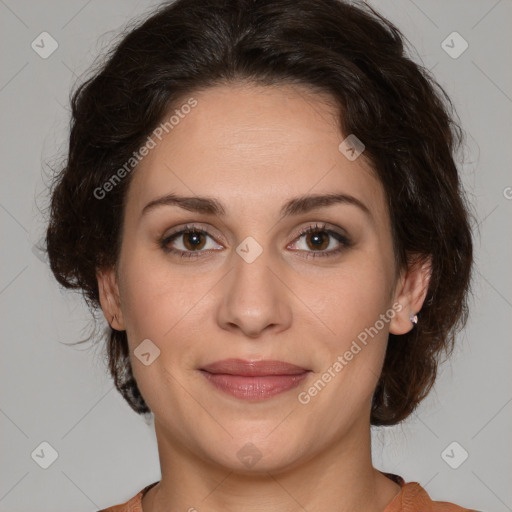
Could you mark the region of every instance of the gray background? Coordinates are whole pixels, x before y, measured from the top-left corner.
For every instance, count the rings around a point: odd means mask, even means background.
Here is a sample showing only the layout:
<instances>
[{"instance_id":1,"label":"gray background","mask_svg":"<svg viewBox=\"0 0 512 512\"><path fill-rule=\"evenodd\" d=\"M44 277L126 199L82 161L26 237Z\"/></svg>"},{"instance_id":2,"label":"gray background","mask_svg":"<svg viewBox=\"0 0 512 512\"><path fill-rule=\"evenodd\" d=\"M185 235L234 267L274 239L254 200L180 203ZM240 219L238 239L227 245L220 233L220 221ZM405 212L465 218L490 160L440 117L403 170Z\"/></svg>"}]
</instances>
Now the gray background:
<instances>
[{"instance_id":1,"label":"gray background","mask_svg":"<svg viewBox=\"0 0 512 512\"><path fill-rule=\"evenodd\" d=\"M88 335L91 318L79 295L59 289L41 255L33 247L44 235L44 220L39 209L45 206L45 161L56 167L66 147L69 89L126 22L158 3L132 0L83 0L59 1L0 0L0 45L3 61L0 75L1 143L1 174L0 211L2 253L0 281L1 332L0 465L0 511L91 511L127 500L146 485L160 478L157 448L152 426L136 415L122 399L107 376L100 349L87 344L70 347L63 345ZM412 417L400 426L373 430L374 465L384 470L401 474L408 481L418 481L435 498L482 510L499 512L512 510L512 405L510 328L512 315L511 236L512 185L510 140L512 112L512 73L510 68L512 0L422 0L376 1L371 3L400 27L418 51L415 58L431 69L453 99L468 137L462 174L480 224L476 242L475 277L470 319L451 360L442 366L436 387ZM469 48L455 60L446 53L440 43L455 30L469 43ZM45 440L58 452L58 459L47 469L42 469L30 455ZM30 46L43 30L58 42L58 49L44 60ZM456 470L449 466L441 454L454 440L470 455ZM449 452L452 464L461 460L461 447ZM456 51L461 41L449 41Z\"/></svg>"}]
</instances>

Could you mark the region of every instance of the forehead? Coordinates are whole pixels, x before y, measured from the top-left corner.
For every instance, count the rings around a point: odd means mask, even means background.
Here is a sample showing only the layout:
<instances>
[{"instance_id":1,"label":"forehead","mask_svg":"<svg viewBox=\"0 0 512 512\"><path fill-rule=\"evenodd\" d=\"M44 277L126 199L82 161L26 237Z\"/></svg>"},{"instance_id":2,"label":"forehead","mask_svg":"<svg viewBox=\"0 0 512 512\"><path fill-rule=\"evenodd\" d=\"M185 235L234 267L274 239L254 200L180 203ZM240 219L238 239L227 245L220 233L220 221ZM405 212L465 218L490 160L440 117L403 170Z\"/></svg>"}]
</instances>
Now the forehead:
<instances>
[{"instance_id":1,"label":"forehead","mask_svg":"<svg viewBox=\"0 0 512 512\"><path fill-rule=\"evenodd\" d=\"M174 115L172 128L159 139L153 137L156 143L136 169L128 195L128 210L140 212L145 205L156 197L170 192L190 196L194 195L219 197L226 206L226 215L254 214L254 210L266 211L277 210L287 198L308 194L331 193L346 193L356 197L376 211L377 217L385 213L385 203L382 186L364 156L351 161L338 149L344 137L339 128L338 110L329 95L316 93L302 86L289 85L271 86L233 84L214 87L193 93L176 104L163 121ZM197 102L193 109L179 108L191 98Z\"/></svg>"}]
</instances>

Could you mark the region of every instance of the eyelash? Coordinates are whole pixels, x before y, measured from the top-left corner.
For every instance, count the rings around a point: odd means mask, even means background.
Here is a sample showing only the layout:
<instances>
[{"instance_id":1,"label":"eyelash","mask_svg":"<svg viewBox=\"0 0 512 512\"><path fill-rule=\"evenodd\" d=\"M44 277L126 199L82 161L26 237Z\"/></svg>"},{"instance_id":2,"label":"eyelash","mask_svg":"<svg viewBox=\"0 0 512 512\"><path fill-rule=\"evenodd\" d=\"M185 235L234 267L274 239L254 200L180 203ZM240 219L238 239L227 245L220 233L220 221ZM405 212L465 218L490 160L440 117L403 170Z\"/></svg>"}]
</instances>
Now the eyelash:
<instances>
[{"instance_id":1,"label":"eyelash","mask_svg":"<svg viewBox=\"0 0 512 512\"><path fill-rule=\"evenodd\" d=\"M341 245L338 249L329 251L304 251L298 250L295 252L307 252L305 258L330 257L336 256L346 248L351 246L351 242L348 237L338 232L326 228L326 223L317 224L302 229L294 241L299 239L308 234L318 232L324 232L338 241ZM209 251L186 251L178 250L168 247L168 244L181 236L185 234L196 233L211 237L211 235L206 231L193 225L186 225L184 229L170 234L159 241L160 247L167 253L178 255L182 258L186 258L191 259L201 257L200 254Z\"/></svg>"}]
</instances>

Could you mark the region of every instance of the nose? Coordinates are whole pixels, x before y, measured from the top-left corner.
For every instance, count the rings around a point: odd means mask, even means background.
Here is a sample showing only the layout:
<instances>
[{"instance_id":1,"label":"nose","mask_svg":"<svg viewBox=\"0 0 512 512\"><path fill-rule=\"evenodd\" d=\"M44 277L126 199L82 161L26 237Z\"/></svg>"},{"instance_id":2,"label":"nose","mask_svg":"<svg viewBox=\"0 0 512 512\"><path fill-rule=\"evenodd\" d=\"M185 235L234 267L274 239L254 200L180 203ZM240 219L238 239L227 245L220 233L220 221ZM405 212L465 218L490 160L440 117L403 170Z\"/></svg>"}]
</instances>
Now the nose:
<instances>
[{"instance_id":1,"label":"nose","mask_svg":"<svg viewBox=\"0 0 512 512\"><path fill-rule=\"evenodd\" d=\"M262 336L264 332L271 331L275 334L289 328L292 320L291 297L292 293L286 285L285 267L279 264L268 251L264 250L254 261L246 260L237 253L233 255L233 267L224 280L221 300L218 309L218 322L221 328L233 332L239 331L245 336L251 338L257 338Z\"/></svg>"}]
</instances>

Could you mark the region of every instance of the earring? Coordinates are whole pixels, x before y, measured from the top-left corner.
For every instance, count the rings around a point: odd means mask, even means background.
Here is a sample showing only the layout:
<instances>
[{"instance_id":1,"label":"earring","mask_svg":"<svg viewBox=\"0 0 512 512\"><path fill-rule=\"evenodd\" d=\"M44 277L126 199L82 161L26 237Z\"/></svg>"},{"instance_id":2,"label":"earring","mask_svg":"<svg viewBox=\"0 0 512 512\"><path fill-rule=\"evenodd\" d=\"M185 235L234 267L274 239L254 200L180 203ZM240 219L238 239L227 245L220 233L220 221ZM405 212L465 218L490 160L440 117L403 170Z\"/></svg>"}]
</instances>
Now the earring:
<instances>
[{"instance_id":1,"label":"earring","mask_svg":"<svg viewBox=\"0 0 512 512\"><path fill-rule=\"evenodd\" d=\"M418 316L417 314L413 314L410 316L410 320L413 325L416 325L418 322Z\"/></svg>"}]
</instances>

